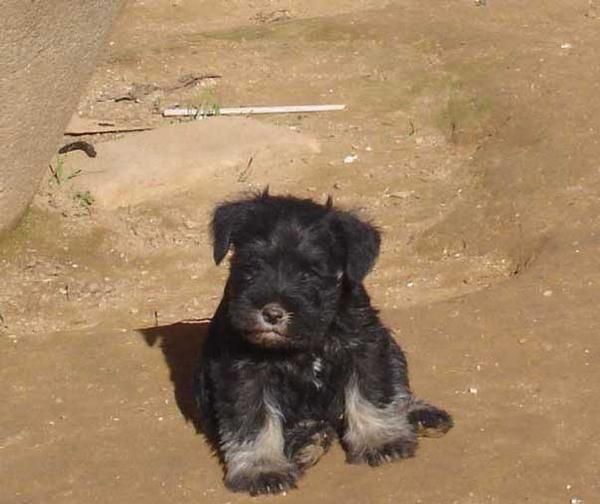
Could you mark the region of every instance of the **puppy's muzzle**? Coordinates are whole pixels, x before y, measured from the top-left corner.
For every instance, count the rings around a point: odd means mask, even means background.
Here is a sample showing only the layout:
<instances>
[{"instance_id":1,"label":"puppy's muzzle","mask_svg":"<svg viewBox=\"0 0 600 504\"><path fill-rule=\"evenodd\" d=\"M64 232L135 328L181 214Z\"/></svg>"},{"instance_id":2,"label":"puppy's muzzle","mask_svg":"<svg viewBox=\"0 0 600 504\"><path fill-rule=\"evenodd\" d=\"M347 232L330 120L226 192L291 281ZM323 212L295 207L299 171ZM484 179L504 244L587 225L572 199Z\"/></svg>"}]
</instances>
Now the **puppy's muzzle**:
<instances>
[{"instance_id":1,"label":"puppy's muzzle","mask_svg":"<svg viewBox=\"0 0 600 504\"><path fill-rule=\"evenodd\" d=\"M254 343L266 346L275 346L286 342L288 325L291 315L279 303L269 303L255 312L255 322L252 327L247 333L248 339Z\"/></svg>"}]
</instances>

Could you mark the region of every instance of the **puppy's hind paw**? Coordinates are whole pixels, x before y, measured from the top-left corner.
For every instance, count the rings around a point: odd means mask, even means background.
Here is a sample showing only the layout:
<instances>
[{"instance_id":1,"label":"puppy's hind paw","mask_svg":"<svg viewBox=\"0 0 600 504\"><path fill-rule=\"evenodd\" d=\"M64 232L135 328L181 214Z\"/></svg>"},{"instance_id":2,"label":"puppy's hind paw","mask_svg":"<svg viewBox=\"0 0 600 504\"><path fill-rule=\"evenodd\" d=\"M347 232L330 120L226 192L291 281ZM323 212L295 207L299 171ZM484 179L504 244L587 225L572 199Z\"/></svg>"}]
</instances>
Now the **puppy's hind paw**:
<instances>
[{"instance_id":1,"label":"puppy's hind paw","mask_svg":"<svg viewBox=\"0 0 600 504\"><path fill-rule=\"evenodd\" d=\"M367 463L369 466L374 467L397 460L414 457L418 444L416 439L404 438L389 442L378 448L369 448L357 453L348 453L347 462L354 464Z\"/></svg>"},{"instance_id":2,"label":"puppy's hind paw","mask_svg":"<svg viewBox=\"0 0 600 504\"><path fill-rule=\"evenodd\" d=\"M265 494L280 494L296 487L296 483L298 476L298 472L294 469L288 470L274 470L254 471L247 473L241 473L226 479L226 486L231 490L235 492L246 492L253 496Z\"/></svg>"}]
</instances>

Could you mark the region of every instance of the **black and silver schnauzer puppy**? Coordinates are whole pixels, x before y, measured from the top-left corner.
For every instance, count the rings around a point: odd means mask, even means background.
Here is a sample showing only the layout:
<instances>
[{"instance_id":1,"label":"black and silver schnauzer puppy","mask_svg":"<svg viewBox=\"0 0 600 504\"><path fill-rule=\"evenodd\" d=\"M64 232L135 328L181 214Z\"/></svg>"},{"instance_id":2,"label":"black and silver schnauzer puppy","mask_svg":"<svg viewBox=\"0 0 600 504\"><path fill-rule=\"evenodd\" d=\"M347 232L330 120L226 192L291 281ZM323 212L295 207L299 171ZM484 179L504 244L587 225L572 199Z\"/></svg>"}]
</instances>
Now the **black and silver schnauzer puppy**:
<instances>
[{"instance_id":1,"label":"black and silver schnauzer puppy","mask_svg":"<svg viewBox=\"0 0 600 504\"><path fill-rule=\"evenodd\" d=\"M225 483L230 490L257 494L282 492L294 487L305 469L316 463L337 436L340 440L349 462L375 465L415 455L418 435L441 435L453 427L450 414L414 397L410 389L405 356L387 328L383 326L362 283L378 257L381 236L377 229L353 214L333 208L330 198L324 206L302 198L270 196L267 191L259 195L217 206L212 223L215 262L219 265L231 247L234 251L223 298L212 321L197 376L196 390L205 432L215 436L226 470Z\"/></svg>"}]
</instances>

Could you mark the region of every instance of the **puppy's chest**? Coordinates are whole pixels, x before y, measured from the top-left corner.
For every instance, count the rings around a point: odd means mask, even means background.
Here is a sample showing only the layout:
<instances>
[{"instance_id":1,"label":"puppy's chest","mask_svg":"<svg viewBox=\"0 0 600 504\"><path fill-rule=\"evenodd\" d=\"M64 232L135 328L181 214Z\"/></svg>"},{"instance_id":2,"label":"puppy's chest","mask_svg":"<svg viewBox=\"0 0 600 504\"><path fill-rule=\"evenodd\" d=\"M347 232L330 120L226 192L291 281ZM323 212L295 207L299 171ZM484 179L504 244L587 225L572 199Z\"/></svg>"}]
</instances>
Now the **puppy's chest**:
<instances>
[{"instance_id":1,"label":"puppy's chest","mask_svg":"<svg viewBox=\"0 0 600 504\"><path fill-rule=\"evenodd\" d=\"M296 386L302 388L308 393L314 393L325 392L330 386L332 371L332 367L321 355L307 355L289 362L287 368L288 377L291 386Z\"/></svg>"}]
</instances>

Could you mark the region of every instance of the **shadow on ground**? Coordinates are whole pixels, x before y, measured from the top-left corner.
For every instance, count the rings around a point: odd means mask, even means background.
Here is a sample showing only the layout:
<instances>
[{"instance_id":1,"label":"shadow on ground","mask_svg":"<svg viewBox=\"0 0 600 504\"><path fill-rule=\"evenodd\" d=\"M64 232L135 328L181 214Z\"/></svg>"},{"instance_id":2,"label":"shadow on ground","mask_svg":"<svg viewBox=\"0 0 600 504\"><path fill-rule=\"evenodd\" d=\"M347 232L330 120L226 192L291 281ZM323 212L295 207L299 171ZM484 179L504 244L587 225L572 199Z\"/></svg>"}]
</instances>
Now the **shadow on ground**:
<instances>
[{"instance_id":1,"label":"shadow on ground","mask_svg":"<svg viewBox=\"0 0 600 504\"><path fill-rule=\"evenodd\" d=\"M200 358L203 345L207 337L210 319L195 319L178 322L173 324L139 329L146 343L151 347L159 346L163 353L166 362L169 368L171 382L173 383L176 403L185 420L193 424L197 432L202 432L200 417L194 394L194 374Z\"/></svg>"}]
</instances>

